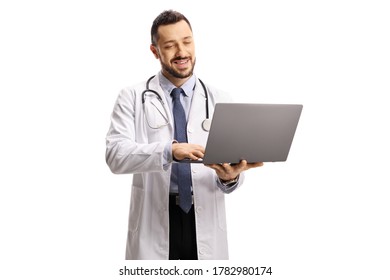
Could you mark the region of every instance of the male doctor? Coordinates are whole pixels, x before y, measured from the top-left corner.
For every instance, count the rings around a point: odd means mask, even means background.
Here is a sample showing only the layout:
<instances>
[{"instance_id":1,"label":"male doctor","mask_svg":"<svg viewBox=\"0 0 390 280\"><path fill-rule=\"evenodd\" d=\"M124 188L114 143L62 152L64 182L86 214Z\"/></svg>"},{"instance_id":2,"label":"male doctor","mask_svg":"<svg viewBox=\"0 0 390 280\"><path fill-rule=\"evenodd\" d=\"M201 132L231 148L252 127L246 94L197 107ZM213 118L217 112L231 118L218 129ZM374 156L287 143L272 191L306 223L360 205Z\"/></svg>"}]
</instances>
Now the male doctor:
<instances>
[{"instance_id":1,"label":"male doctor","mask_svg":"<svg viewBox=\"0 0 390 280\"><path fill-rule=\"evenodd\" d=\"M112 172L118 174L133 174L126 252L126 259L152 259L156 260L177 259L193 260L228 259L228 254L224 194L232 192L243 183L243 171L263 165L261 163L248 164L245 160L236 165L224 164L215 164L207 166L200 164L177 163L186 158L195 160L203 157L208 133L202 126L205 116L205 93L207 89L210 115L213 114L214 107L217 102L230 102L229 96L208 85L204 90L200 82L193 73L196 59L194 41L191 25L185 16L175 11L163 11L154 21L151 30L151 50L156 59L160 60L161 71L147 83L142 83L130 88L123 89L120 93L113 110L110 127L106 139L106 161Z\"/></svg>"}]
</instances>

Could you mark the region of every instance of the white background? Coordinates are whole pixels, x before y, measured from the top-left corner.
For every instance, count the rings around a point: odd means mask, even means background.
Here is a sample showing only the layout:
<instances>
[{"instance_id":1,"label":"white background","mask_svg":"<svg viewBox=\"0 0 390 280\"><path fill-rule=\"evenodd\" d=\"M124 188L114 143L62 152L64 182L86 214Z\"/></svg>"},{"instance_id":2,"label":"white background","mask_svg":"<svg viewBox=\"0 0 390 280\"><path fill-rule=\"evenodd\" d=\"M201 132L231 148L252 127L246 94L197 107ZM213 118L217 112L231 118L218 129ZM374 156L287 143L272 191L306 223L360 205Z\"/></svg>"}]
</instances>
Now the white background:
<instances>
[{"instance_id":1,"label":"white background","mask_svg":"<svg viewBox=\"0 0 390 280\"><path fill-rule=\"evenodd\" d=\"M158 71L161 66L149 50L151 23L162 10L172 8L183 12L192 23L197 50L196 74L206 82L231 93L236 101L264 103L302 103L304 108L288 161L284 163L267 164L261 168L247 172L247 181L243 187L227 197L228 232L231 260L222 265L272 265L274 273L269 279L389 279L390 244L389 213L389 111L387 103L390 87L390 10L384 1L186 1L2 1L0 5L0 150L1 175L0 210L0 279L120 279L117 270L128 262L123 262L130 195L131 175L112 175L104 162L105 136L114 102L121 88L144 80ZM192 265L212 267L215 263L197 262ZM150 266L169 265L165 262L146 262Z\"/></svg>"}]
</instances>

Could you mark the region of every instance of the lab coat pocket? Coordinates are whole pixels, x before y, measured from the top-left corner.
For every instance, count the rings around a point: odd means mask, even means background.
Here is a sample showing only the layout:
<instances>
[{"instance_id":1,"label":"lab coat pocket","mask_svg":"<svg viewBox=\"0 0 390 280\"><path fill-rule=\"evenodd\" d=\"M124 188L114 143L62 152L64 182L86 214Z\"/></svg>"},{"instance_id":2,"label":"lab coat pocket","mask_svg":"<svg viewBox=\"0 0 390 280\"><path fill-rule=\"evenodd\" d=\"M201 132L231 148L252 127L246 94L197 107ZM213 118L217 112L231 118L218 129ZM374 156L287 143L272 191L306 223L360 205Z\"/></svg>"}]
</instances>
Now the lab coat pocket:
<instances>
[{"instance_id":1,"label":"lab coat pocket","mask_svg":"<svg viewBox=\"0 0 390 280\"><path fill-rule=\"evenodd\" d=\"M149 101L151 102L145 102L144 108L145 112L145 117L147 125L152 129L159 129L164 127L168 125L169 123L169 117L166 112L163 105L155 99L153 99Z\"/></svg>"},{"instance_id":2,"label":"lab coat pocket","mask_svg":"<svg viewBox=\"0 0 390 280\"><path fill-rule=\"evenodd\" d=\"M133 187L132 189L130 206L129 221L128 227L129 231L134 232L138 231L140 218L143 205L144 197L144 190L136 187Z\"/></svg>"}]
</instances>

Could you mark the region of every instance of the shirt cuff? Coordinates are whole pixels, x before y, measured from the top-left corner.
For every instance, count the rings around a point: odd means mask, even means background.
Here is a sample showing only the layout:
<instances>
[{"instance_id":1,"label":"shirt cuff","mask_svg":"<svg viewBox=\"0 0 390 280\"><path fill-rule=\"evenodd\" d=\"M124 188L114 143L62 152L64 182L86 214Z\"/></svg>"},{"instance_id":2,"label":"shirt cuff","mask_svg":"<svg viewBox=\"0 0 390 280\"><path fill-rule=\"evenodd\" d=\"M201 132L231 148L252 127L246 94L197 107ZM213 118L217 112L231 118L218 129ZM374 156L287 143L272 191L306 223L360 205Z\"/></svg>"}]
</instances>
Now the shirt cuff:
<instances>
[{"instance_id":1,"label":"shirt cuff","mask_svg":"<svg viewBox=\"0 0 390 280\"><path fill-rule=\"evenodd\" d=\"M227 193L227 194L232 192L233 191L238 187L239 181L239 176L241 175L238 175L237 180L235 183L227 185L223 183L222 182L218 177L217 181L217 185L219 189L220 188L222 192Z\"/></svg>"}]
</instances>

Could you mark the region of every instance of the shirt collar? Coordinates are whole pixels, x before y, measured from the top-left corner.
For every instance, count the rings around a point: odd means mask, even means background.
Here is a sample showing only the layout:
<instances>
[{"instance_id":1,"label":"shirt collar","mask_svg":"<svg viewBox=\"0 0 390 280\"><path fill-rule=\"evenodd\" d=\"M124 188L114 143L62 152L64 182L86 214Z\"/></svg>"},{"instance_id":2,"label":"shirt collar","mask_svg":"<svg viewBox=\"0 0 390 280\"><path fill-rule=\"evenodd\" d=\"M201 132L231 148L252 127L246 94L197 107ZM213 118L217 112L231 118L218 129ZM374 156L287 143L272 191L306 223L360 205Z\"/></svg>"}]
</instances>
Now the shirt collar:
<instances>
[{"instance_id":1,"label":"shirt collar","mask_svg":"<svg viewBox=\"0 0 390 280\"><path fill-rule=\"evenodd\" d=\"M190 97L192 97L196 82L196 78L194 74L180 87L183 89L185 96ZM159 75L159 79L161 88L163 89L166 94L170 95L171 91L177 87L171 83L162 73L161 70L158 75Z\"/></svg>"}]
</instances>

